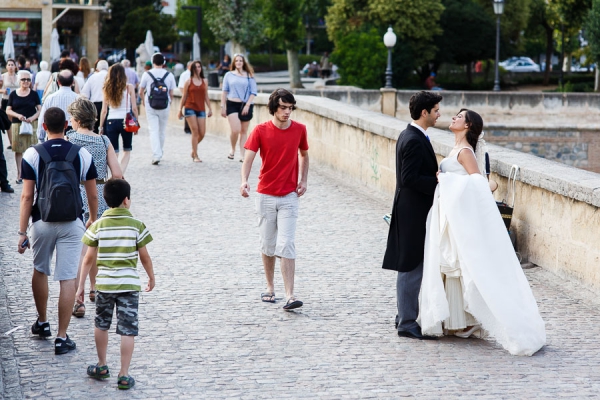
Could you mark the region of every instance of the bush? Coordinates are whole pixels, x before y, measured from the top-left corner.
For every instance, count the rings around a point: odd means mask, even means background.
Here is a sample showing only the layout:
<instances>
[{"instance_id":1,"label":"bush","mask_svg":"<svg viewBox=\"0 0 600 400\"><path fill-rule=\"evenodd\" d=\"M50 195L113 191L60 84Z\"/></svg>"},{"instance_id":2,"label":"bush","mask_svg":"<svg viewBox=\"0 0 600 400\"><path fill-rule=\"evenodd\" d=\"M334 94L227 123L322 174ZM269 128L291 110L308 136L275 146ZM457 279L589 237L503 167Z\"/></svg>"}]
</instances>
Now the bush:
<instances>
[{"instance_id":1,"label":"bush","mask_svg":"<svg viewBox=\"0 0 600 400\"><path fill-rule=\"evenodd\" d=\"M287 54L273 54L272 57L273 65L270 64L270 54L251 54L247 57L257 73L258 72L280 71L288 69L287 58ZM311 55L301 54L298 56L299 60L299 68L301 69L307 63L315 61L319 64L321 56L319 55Z\"/></svg>"},{"instance_id":2,"label":"bush","mask_svg":"<svg viewBox=\"0 0 600 400\"><path fill-rule=\"evenodd\" d=\"M347 34L336 43L336 47L331 56L331 61L339 67L338 72L341 76L339 84L356 86L367 89L378 89L383 87L386 64L386 60L387 50L382 41L381 36L377 30L373 28L369 30L361 32L354 32Z\"/></svg>"}]
</instances>

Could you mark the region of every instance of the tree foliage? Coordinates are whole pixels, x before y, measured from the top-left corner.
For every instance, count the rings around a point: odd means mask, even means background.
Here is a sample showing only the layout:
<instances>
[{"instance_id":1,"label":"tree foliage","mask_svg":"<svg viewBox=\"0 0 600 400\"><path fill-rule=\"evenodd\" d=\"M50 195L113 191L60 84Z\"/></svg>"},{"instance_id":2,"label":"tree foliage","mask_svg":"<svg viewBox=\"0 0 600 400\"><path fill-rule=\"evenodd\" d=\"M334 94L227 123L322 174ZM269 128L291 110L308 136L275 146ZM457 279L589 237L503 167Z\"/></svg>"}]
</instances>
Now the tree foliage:
<instances>
[{"instance_id":1,"label":"tree foliage","mask_svg":"<svg viewBox=\"0 0 600 400\"><path fill-rule=\"evenodd\" d=\"M198 6L202 7L202 31L200 37L202 50L209 49L214 51L218 51L220 43L217 43L214 34L206 22L206 19L204 14L210 7L208 0L178 0L175 18L176 18L176 27L184 35L191 37L197 30L197 10L188 10L180 8L183 6Z\"/></svg>"},{"instance_id":2,"label":"tree foliage","mask_svg":"<svg viewBox=\"0 0 600 400\"><path fill-rule=\"evenodd\" d=\"M100 34L100 42L105 46L114 47L121 46L126 47L125 44L118 39L122 32L124 24L129 20L129 24L137 23L141 25L145 25L145 16L135 21L131 21L130 13L138 8L149 7L150 13L159 13L162 8L160 0L119 0L111 2L111 19L103 19ZM100 4L104 5L107 0L103 0ZM140 43L145 40L143 38ZM133 48L137 47L137 43Z\"/></svg>"},{"instance_id":3,"label":"tree foliage","mask_svg":"<svg viewBox=\"0 0 600 400\"><path fill-rule=\"evenodd\" d=\"M174 18L170 15L157 12L153 6L146 6L137 8L130 12L121 29L120 33L117 37L117 42L129 49L135 48L145 41L147 30L151 31L155 45L162 49L166 48L177 40L177 35L174 29Z\"/></svg>"},{"instance_id":4,"label":"tree foliage","mask_svg":"<svg viewBox=\"0 0 600 400\"><path fill-rule=\"evenodd\" d=\"M209 0L209 7L206 11L206 20L217 41L224 43L230 40L246 47L254 46L262 42L264 38L262 34L261 18L262 12L259 8L256 0Z\"/></svg>"},{"instance_id":5,"label":"tree foliage","mask_svg":"<svg viewBox=\"0 0 600 400\"><path fill-rule=\"evenodd\" d=\"M600 0L592 0L592 4L591 8L588 13L585 20L585 36L589 43L590 50L590 54L594 61L600 62Z\"/></svg>"}]
</instances>

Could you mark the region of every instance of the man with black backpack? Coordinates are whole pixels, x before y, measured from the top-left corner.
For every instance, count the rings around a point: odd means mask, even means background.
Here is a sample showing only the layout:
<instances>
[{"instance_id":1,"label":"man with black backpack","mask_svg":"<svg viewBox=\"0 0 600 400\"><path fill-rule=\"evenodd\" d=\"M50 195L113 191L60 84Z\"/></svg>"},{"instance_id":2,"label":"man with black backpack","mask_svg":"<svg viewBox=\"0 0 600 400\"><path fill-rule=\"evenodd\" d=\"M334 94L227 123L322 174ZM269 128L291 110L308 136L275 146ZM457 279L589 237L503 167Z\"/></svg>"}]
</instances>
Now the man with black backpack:
<instances>
[{"instance_id":1,"label":"man with black backpack","mask_svg":"<svg viewBox=\"0 0 600 400\"><path fill-rule=\"evenodd\" d=\"M52 107L46 110L43 127L47 134L47 141L30 148L23 154L22 167L23 189L21 194L18 250L21 254L28 248L32 247L34 268L32 280L32 290L38 316L31 329L32 333L43 338L51 336L50 324L47 315L48 285L48 277L51 273L51 261L53 253L56 252L56 263L54 271L54 280L60 281L60 292L58 304L58 331L55 341L55 354L63 354L75 349L76 345L68 336L67 332L75 299L77 274L82 244L81 240L86 228L83 221L83 210L81 193L79 187L80 182L84 185L89 203L90 218L87 222L87 227L96 219L98 203L96 186L97 172L91 155L87 150L65 140L63 135L67 124L64 111L56 107ZM31 216L31 233L27 230Z\"/></svg>"},{"instance_id":2,"label":"man with black backpack","mask_svg":"<svg viewBox=\"0 0 600 400\"><path fill-rule=\"evenodd\" d=\"M170 104L176 84L173 74L163 68L165 60L163 55L159 53L155 53L152 57L153 68L151 70L144 72L140 82L140 96L145 107L148 126L152 150L152 165L158 165L163 155L163 149L165 138L166 125L168 120Z\"/></svg>"}]
</instances>

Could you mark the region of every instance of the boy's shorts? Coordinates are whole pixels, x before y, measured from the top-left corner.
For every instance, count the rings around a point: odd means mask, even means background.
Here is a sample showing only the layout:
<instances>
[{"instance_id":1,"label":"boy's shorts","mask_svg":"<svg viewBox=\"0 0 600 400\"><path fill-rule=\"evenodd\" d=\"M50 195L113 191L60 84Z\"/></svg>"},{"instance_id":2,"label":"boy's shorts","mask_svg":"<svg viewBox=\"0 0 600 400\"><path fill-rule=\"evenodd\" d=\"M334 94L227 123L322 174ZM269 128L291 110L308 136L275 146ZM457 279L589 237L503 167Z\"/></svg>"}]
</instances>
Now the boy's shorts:
<instances>
[{"instance_id":1,"label":"boy's shorts","mask_svg":"<svg viewBox=\"0 0 600 400\"><path fill-rule=\"evenodd\" d=\"M116 333L120 335L129 336L138 336L138 314L139 292L125 292L115 293L97 292L95 301L96 305L96 311L95 324L96 328L106 331L110 329L114 309L116 303L117 315L117 324Z\"/></svg>"}]
</instances>

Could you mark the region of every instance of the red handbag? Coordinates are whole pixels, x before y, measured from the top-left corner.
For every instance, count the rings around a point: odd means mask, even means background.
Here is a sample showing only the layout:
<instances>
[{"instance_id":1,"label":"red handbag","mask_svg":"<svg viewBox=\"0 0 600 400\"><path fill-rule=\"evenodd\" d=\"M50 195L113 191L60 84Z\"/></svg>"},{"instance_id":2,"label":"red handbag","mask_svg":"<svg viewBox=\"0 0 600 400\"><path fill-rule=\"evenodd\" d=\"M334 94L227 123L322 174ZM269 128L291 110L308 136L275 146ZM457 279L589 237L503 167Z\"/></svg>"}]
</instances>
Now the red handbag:
<instances>
[{"instance_id":1,"label":"red handbag","mask_svg":"<svg viewBox=\"0 0 600 400\"><path fill-rule=\"evenodd\" d=\"M139 123L137 119L133 114L130 107L130 111L126 114L126 116L124 120L124 128L126 132L129 132L134 133L135 136L140 128L140 127ZM127 91L127 102L129 102L128 93Z\"/></svg>"}]
</instances>

